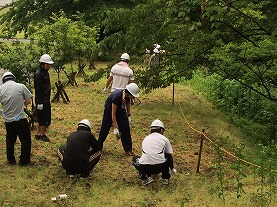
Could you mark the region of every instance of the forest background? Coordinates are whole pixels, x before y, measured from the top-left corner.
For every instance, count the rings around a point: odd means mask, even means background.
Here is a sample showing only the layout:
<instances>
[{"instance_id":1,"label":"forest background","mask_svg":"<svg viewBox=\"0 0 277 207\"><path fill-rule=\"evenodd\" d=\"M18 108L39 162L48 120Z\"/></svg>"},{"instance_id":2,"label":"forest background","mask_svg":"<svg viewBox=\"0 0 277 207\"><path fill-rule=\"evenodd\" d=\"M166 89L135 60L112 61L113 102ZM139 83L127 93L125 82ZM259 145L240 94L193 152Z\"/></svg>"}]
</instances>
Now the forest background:
<instances>
[{"instance_id":1,"label":"forest background","mask_svg":"<svg viewBox=\"0 0 277 207\"><path fill-rule=\"evenodd\" d=\"M276 185L272 171L276 165L276 146L277 130L276 119L277 83L276 56L277 52L276 35L277 2L272 0L264 1L245 0L241 1L217 0L209 0L205 1L193 0L180 1L176 0L168 1L157 0L153 1L141 0L121 1L92 1L86 0L48 1L18 0L1 9L1 36L5 39L23 37L30 40L30 45L19 41L0 44L0 67L12 71L21 82L31 85L32 75L37 67L38 58L45 52L49 53L55 61L54 70L57 74L57 80L64 80L64 72L81 71L87 67L91 70L83 75L85 84L98 83L105 79L112 64L116 62L121 53L129 52L137 82L146 96L157 89L173 87L189 83L195 89L201 92L213 105L227 116L230 123L238 127L244 133L242 143L263 153L258 159L263 163L258 169L267 169L260 176L268 175L270 179L261 185L271 184L267 195L264 188L258 188L255 202L259 201L263 204L271 204L271 197L274 193ZM152 52L154 42L160 44L165 52L159 55L160 63L150 66L143 61L149 59L145 53L146 48ZM217 162L218 177L221 184L216 190L221 199L226 189L222 180L224 173L221 169L220 158ZM98 61L110 63L102 67L96 67ZM171 96L173 105L175 93L171 92L165 96ZM238 178L238 193L241 189L241 182ZM177 202L181 205L186 201L181 199ZM238 167L234 172L241 172ZM221 138L216 138L220 143Z\"/></svg>"}]
</instances>

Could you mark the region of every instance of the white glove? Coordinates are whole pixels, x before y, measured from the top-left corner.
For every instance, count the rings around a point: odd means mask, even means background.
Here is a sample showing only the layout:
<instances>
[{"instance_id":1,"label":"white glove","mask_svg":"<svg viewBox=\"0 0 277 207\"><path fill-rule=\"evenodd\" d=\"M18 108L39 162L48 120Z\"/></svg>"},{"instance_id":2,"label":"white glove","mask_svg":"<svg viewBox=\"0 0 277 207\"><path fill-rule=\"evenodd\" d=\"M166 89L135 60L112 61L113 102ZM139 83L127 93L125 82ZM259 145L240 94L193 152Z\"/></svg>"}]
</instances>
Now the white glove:
<instances>
[{"instance_id":1,"label":"white glove","mask_svg":"<svg viewBox=\"0 0 277 207\"><path fill-rule=\"evenodd\" d=\"M120 134L118 129L116 128L114 128L114 132L113 132L115 136L116 134L116 138L119 139L120 138Z\"/></svg>"},{"instance_id":2,"label":"white glove","mask_svg":"<svg viewBox=\"0 0 277 207\"><path fill-rule=\"evenodd\" d=\"M169 170L171 171L171 174L172 176L176 174L177 172L178 171L174 168Z\"/></svg>"},{"instance_id":3,"label":"white glove","mask_svg":"<svg viewBox=\"0 0 277 207\"><path fill-rule=\"evenodd\" d=\"M131 123L131 118L132 117L128 116L129 126Z\"/></svg>"},{"instance_id":4,"label":"white glove","mask_svg":"<svg viewBox=\"0 0 277 207\"><path fill-rule=\"evenodd\" d=\"M108 91L109 90L105 87L103 90L104 93L107 93Z\"/></svg>"},{"instance_id":5,"label":"white glove","mask_svg":"<svg viewBox=\"0 0 277 207\"><path fill-rule=\"evenodd\" d=\"M43 104L38 104L37 107L38 110L43 110Z\"/></svg>"}]
</instances>

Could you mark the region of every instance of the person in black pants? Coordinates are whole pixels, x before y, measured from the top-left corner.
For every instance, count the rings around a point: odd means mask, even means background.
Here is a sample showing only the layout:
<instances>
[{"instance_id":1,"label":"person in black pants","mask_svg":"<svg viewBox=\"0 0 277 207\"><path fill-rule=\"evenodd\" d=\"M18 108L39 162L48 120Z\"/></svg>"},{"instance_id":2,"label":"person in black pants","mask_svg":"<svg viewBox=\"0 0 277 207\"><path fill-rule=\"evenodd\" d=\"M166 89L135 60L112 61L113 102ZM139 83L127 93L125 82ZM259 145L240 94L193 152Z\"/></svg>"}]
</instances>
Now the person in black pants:
<instances>
[{"instance_id":1,"label":"person in black pants","mask_svg":"<svg viewBox=\"0 0 277 207\"><path fill-rule=\"evenodd\" d=\"M25 85L15 82L15 76L10 72L5 72L2 78L3 83L0 87L0 100L4 110L0 112L5 121L6 133L6 144L7 160L9 164L14 165L16 164L16 160L14 154L14 147L18 136L21 143L21 151L19 163L22 167L24 165L28 165L32 162L30 161L31 149L31 133L30 129L24 109L24 105L30 104L32 99L32 95Z\"/></svg>"},{"instance_id":2,"label":"person in black pants","mask_svg":"<svg viewBox=\"0 0 277 207\"><path fill-rule=\"evenodd\" d=\"M78 123L77 131L72 133L68 136L66 144L62 145L58 150L58 156L61 162L63 167L66 171L66 174L73 178L76 175L80 175L80 178L92 178L91 172L95 166L99 162L101 155L101 147L99 143L91 132L91 123L86 119L84 119Z\"/></svg>"},{"instance_id":3,"label":"person in black pants","mask_svg":"<svg viewBox=\"0 0 277 207\"><path fill-rule=\"evenodd\" d=\"M162 178L162 184L167 185L169 184L169 180L171 176L168 170L170 170L172 175L176 174L176 170L173 164L173 155L172 157L173 152L172 147L169 140L163 135L165 130L164 124L159 120L157 119L152 122L151 127L151 134L144 138L142 145L142 153L141 157L137 156L133 157L132 163L139 173L143 185L147 185L154 181L154 177L160 173Z\"/></svg>"},{"instance_id":4,"label":"person in black pants","mask_svg":"<svg viewBox=\"0 0 277 207\"><path fill-rule=\"evenodd\" d=\"M126 86L126 89L121 90L119 89L112 92L106 100L102 123L99 135L98 141L102 147L105 140L109 133L112 124L114 128L114 134L117 138L121 140L126 155L130 156L134 156L132 149L132 143L129 124L131 115L130 110L130 104L133 99L139 97L139 89L136 83L131 83Z\"/></svg>"},{"instance_id":5,"label":"person in black pants","mask_svg":"<svg viewBox=\"0 0 277 207\"><path fill-rule=\"evenodd\" d=\"M40 61L40 67L36 72L34 76L35 101L36 106L37 118L38 123L37 126L37 131L35 137L35 139L43 141L50 141L49 137L46 134L46 130L49 125L50 127L51 121L51 106L50 102L51 88L50 78L49 74L49 70L53 64L54 63L51 58L48 54L45 54L41 56Z\"/></svg>"}]
</instances>

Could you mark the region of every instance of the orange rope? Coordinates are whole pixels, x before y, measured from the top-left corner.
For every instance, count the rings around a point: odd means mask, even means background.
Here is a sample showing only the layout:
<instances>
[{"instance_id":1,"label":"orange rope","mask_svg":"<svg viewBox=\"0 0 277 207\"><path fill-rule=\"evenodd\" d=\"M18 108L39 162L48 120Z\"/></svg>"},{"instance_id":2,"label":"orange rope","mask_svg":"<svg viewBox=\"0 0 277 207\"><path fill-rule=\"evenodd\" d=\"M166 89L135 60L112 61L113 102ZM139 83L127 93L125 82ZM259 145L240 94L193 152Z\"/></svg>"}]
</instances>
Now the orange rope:
<instances>
[{"instance_id":1,"label":"orange rope","mask_svg":"<svg viewBox=\"0 0 277 207\"><path fill-rule=\"evenodd\" d=\"M261 166L258 165L245 160L238 157L232 153L229 152L223 148L218 146L218 144L217 144L213 141L206 135L201 131L194 129L189 123L185 116L181 107L180 103L179 102L180 109L185 120L188 126L194 131L202 135L210 142L217 147L222 151L224 152L230 156L247 164L260 168ZM277 170L271 170L272 172L276 172L277 174Z\"/></svg>"}]
</instances>

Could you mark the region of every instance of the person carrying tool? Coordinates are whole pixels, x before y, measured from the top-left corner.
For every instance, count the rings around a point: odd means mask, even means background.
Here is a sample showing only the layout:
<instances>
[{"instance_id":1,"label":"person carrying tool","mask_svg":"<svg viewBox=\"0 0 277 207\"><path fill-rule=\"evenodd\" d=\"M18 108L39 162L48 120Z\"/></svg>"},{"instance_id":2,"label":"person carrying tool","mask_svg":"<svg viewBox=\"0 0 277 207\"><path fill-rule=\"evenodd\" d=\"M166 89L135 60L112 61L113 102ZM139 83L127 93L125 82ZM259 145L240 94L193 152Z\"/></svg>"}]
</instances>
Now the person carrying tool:
<instances>
[{"instance_id":1,"label":"person carrying tool","mask_svg":"<svg viewBox=\"0 0 277 207\"><path fill-rule=\"evenodd\" d=\"M80 178L92 178L91 172L95 166L99 162L101 155L101 147L99 143L94 136L91 131L91 123L86 119L82 119L78 124L77 131L72 133L68 136L66 144L62 145L58 150L58 156L61 162L63 167L66 171L67 175L72 178L77 175L80 175Z\"/></svg>"},{"instance_id":2,"label":"person carrying tool","mask_svg":"<svg viewBox=\"0 0 277 207\"><path fill-rule=\"evenodd\" d=\"M6 132L6 144L7 160L10 165L16 165L16 160L14 154L14 147L18 136L21 143L21 151L19 163L22 166L31 164L30 158L31 152L31 133L28 121L25 113L24 112L24 105L27 105L31 103L32 95L25 85L15 82L16 78L11 72L5 72L2 77L2 81L3 85L0 86L0 101L3 107L3 111L0 112L5 122Z\"/></svg>"},{"instance_id":3,"label":"person carrying tool","mask_svg":"<svg viewBox=\"0 0 277 207\"><path fill-rule=\"evenodd\" d=\"M172 157L173 152L172 147L169 140L163 135L165 131L164 123L157 119L152 122L151 127L151 134L144 138L142 145L142 153L141 157L134 155L132 163L134 167L138 170L143 185L147 185L153 181L156 174L162 173L161 178L162 176L162 184L167 185L169 184L169 180L171 176L168 170L170 170L172 175L176 174L176 170L173 164L173 155Z\"/></svg>"},{"instance_id":4,"label":"person carrying tool","mask_svg":"<svg viewBox=\"0 0 277 207\"><path fill-rule=\"evenodd\" d=\"M127 53L123 53L120 58L120 62L119 62L112 67L109 78L107 80L104 90L103 90L105 93L108 92L109 85L111 84L112 81L111 92L112 92L117 89L125 89L127 84L134 82L134 77L132 69L129 66L130 57Z\"/></svg>"},{"instance_id":5,"label":"person carrying tool","mask_svg":"<svg viewBox=\"0 0 277 207\"><path fill-rule=\"evenodd\" d=\"M122 145L125 151L126 155L134 156L132 149L132 142L129 123L130 119L127 118L131 116L130 107L132 99L139 98L139 88L136 83L131 83L126 86L126 89L113 91L106 100L102 123L100 131L98 141L103 148L103 144L107 137L110 129L113 124L114 130L114 135L119 139L121 139Z\"/></svg>"}]
</instances>

